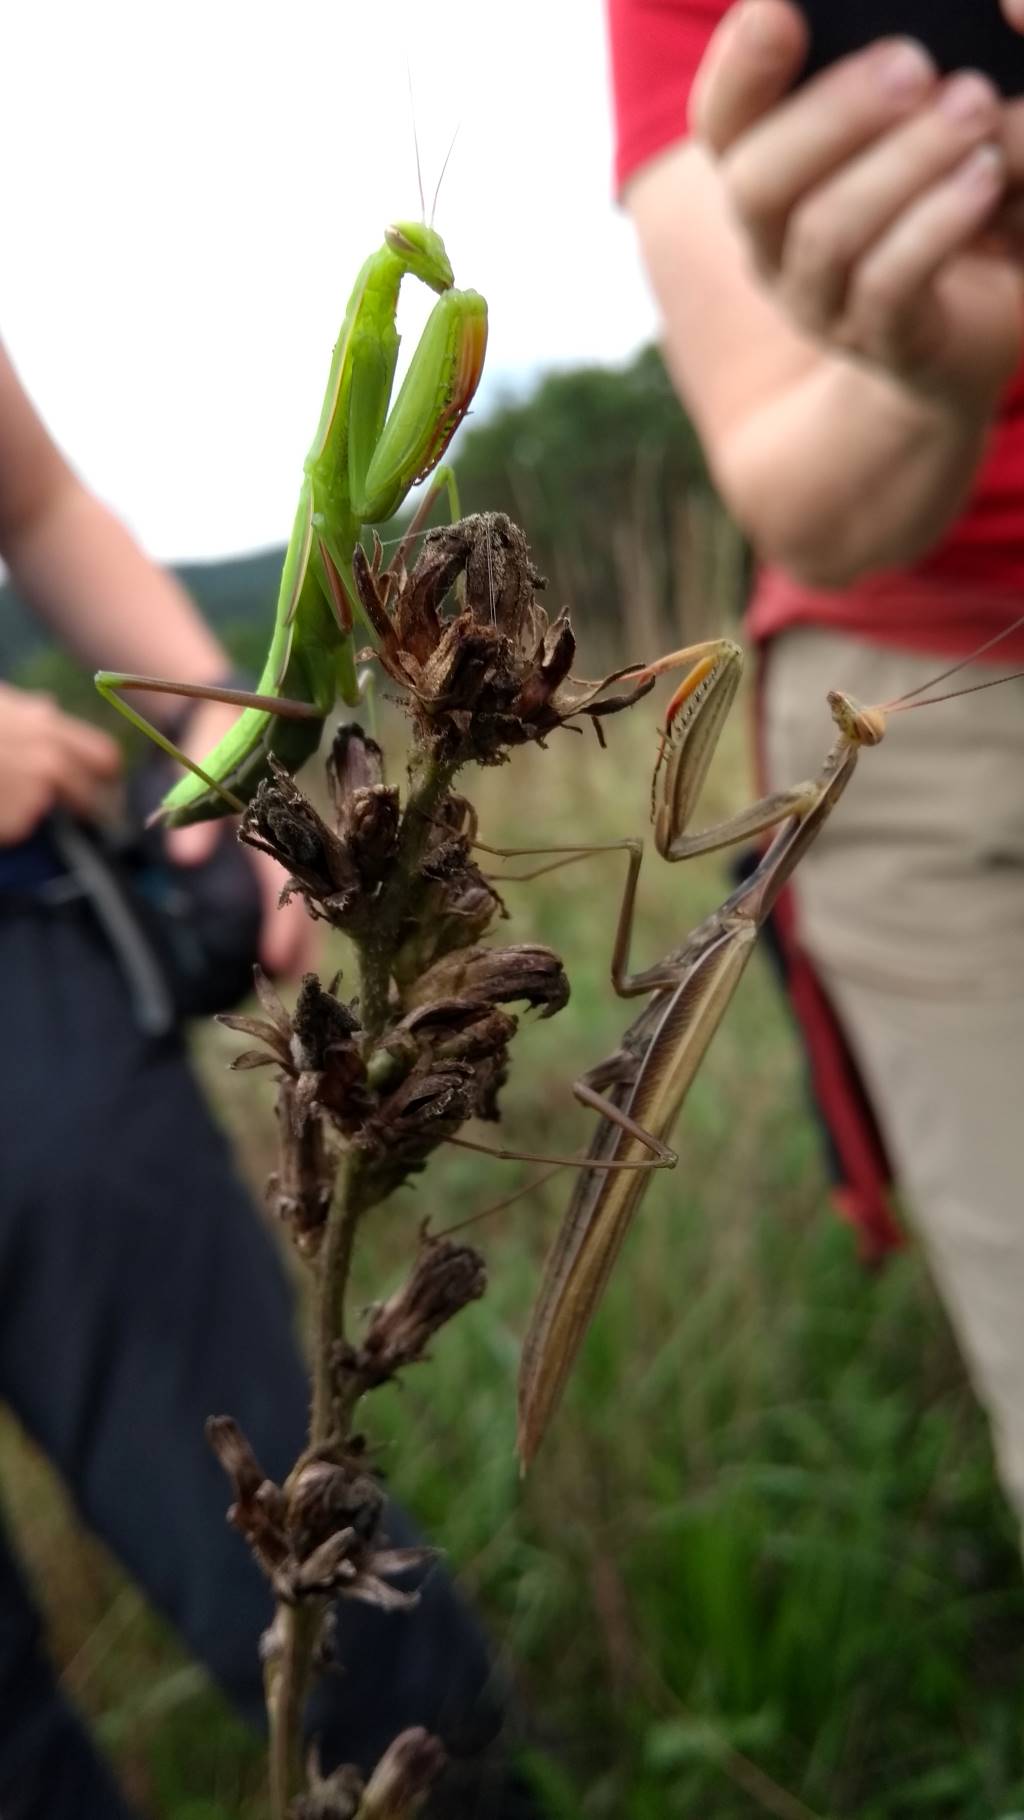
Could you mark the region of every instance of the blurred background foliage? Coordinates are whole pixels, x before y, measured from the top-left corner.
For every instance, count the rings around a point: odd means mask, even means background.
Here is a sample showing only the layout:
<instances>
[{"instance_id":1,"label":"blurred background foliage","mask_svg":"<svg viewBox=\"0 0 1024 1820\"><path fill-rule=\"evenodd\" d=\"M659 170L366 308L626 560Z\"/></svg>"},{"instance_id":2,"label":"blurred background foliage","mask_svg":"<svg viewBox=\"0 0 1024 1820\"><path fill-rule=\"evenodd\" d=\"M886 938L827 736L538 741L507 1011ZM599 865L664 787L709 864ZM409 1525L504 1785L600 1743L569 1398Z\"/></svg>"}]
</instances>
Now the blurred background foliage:
<instances>
[{"instance_id":1,"label":"blurred background foliage","mask_svg":"<svg viewBox=\"0 0 1024 1820\"><path fill-rule=\"evenodd\" d=\"M757 957L685 1109L677 1171L654 1181L549 1442L524 1485L512 1455L518 1346L543 1255L569 1191L564 1174L477 1231L492 1272L490 1293L439 1338L431 1364L373 1398L368 1421L392 1487L418 1514L484 1612L529 1716L531 1762L553 1820L1010 1820L1024 1811L1023 1595L1014 1529L995 1485L986 1434L921 1259L913 1246L877 1277L861 1270L851 1235L833 1219L793 1032L767 969ZM656 353L649 351L622 373L559 373L462 436L458 467L465 509L505 508L525 524L555 607L571 603L586 673L609 651L643 656L734 622L745 568L742 545L717 505ZM81 1535L50 1472L9 1424L0 1435L0 1476L9 1513L47 1612L65 1687L91 1717L139 1807L162 1820L263 1820L261 1755L99 1547ZM525 1024L504 1098L506 1143L548 1151L580 1146L588 1123L568 1092L571 1079L613 1044L628 1015L607 985L620 858L607 855L506 891L512 940L547 940L563 953L574 988L570 1006L551 1024ZM657 707L608 723L609 754L567 732L515 756L511 768L464 779L492 842L613 838L645 829ZM393 1287L424 1214L439 1228L478 1212L532 1177L529 1169L450 1151L367 1226L357 1292L366 1302ZM242 661L258 665L277 587L277 553L183 573ZM235 1040L210 1026L195 1031L196 1059L259 1200L271 1142L270 1090L259 1078L225 1072ZM637 960L664 954L724 893L717 859L667 871L649 858L642 883ZM0 667L94 712L91 684L26 634L9 599L0 614ZM730 726L704 808L710 821L751 792L741 711ZM401 777L402 717L386 705L383 732L393 777Z\"/></svg>"}]
</instances>

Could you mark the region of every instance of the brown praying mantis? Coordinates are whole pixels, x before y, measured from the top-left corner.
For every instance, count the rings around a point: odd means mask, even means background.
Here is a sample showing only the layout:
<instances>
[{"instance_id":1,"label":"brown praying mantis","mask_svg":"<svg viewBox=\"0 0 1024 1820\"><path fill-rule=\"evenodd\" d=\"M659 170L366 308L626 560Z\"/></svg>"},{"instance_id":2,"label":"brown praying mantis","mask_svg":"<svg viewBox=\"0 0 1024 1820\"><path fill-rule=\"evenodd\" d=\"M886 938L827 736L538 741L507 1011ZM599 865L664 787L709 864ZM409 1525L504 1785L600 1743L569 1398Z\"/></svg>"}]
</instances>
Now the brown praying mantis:
<instances>
[{"instance_id":1,"label":"brown praying mantis","mask_svg":"<svg viewBox=\"0 0 1024 1820\"><path fill-rule=\"evenodd\" d=\"M634 839L613 844L629 852L628 869L613 948L611 978L620 997L649 996L615 1051L573 1084L576 1097L601 1117L546 1266L523 1346L518 1390L518 1450L525 1470L544 1437L654 1167L672 1166L678 1158L667 1142L691 1084L739 984L761 929L788 880L825 825L856 770L862 750L883 740L888 714L949 698L926 693L964 666L962 662L884 707L865 708L838 690L827 695L836 733L817 778L765 797L739 813L699 833L686 832L741 677L742 653L731 640L714 640L662 658L638 674L652 676L685 663L691 665L669 704L655 777L665 770L655 818L655 845L662 858L673 862L727 847L775 828L779 830L750 877L700 923L681 945L651 967L631 974L629 959L642 844ZM963 662L973 662L1024 622L1020 619ZM973 687L987 688L1010 678L998 677ZM579 859L584 849L562 849Z\"/></svg>"}]
</instances>

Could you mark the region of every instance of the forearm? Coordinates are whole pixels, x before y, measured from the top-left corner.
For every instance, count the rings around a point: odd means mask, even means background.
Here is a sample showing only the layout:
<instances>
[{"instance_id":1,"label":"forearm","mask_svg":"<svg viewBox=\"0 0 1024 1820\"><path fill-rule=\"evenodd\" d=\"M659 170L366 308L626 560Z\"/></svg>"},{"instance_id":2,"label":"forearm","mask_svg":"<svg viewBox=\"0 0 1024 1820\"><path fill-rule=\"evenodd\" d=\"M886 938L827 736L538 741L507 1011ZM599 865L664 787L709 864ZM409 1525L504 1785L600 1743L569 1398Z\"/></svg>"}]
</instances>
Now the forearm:
<instances>
[{"instance_id":1,"label":"forearm","mask_svg":"<svg viewBox=\"0 0 1024 1820\"><path fill-rule=\"evenodd\" d=\"M87 667L107 667L207 682L223 674L227 666L224 651L179 583L147 557L121 522L68 472L65 479L48 493L43 507L25 520L7 540L4 553L14 581L35 611ZM154 696L149 707L157 713L168 709Z\"/></svg>"},{"instance_id":2,"label":"forearm","mask_svg":"<svg viewBox=\"0 0 1024 1820\"><path fill-rule=\"evenodd\" d=\"M861 368L824 358L789 389L733 422L711 449L711 461L725 499L762 560L776 564L807 586L838 590L870 572L910 564L932 549L960 514L986 448L989 422L906 393Z\"/></svg>"}]
</instances>

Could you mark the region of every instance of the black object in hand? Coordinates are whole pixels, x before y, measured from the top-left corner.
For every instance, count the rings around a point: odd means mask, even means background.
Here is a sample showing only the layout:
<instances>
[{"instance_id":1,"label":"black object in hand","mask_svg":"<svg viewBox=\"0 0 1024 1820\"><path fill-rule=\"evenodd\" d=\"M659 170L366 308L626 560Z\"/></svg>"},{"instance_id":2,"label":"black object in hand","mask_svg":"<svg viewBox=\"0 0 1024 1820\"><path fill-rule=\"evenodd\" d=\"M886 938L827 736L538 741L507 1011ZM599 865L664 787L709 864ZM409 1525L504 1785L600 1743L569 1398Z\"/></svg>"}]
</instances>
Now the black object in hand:
<instances>
[{"instance_id":1,"label":"black object in hand","mask_svg":"<svg viewBox=\"0 0 1024 1820\"><path fill-rule=\"evenodd\" d=\"M801 77L802 81L844 56L864 48L880 37L912 36L927 48L943 73L969 68L984 71L1006 96L1024 95L1024 36L1008 26L997 0L799 0L811 30L811 52Z\"/></svg>"}]
</instances>

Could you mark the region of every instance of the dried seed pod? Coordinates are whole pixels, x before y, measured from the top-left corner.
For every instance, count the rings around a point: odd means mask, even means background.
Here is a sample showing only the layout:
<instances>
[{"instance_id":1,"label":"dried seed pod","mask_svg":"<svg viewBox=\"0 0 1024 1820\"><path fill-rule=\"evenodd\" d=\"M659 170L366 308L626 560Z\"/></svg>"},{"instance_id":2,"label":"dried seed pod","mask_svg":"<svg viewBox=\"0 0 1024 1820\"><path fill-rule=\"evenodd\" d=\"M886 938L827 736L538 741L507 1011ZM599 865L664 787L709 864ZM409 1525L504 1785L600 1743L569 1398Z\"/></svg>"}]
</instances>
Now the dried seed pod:
<instances>
[{"instance_id":1,"label":"dried seed pod","mask_svg":"<svg viewBox=\"0 0 1024 1820\"><path fill-rule=\"evenodd\" d=\"M355 585L380 642L374 654L394 681L408 694L418 736L452 762L501 763L509 747L539 739L581 715L599 717L629 706L655 686L650 676L620 697L599 699L610 683L637 673L634 665L591 683L572 679L570 672L576 644L565 612L551 625L535 594L545 583L533 565L523 532L503 513L486 513L428 532L412 570L381 570L379 547L371 562L357 546L353 566ZM444 596L460 575L464 577L464 601L448 619L440 614Z\"/></svg>"},{"instance_id":2,"label":"dried seed pod","mask_svg":"<svg viewBox=\"0 0 1024 1820\"><path fill-rule=\"evenodd\" d=\"M283 1073L279 1081L276 1109L278 1128L278 1166L267 1180L267 1200L273 1215L288 1226L298 1250L306 1257L315 1256L320 1247L334 1189L339 1159L328 1149L322 1120L307 1111L300 1117L294 1080Z\"/></svg>"},{"instance_id":3,"label":"dried seed pod","mask_svg":"<svg viewBox=\"0 0 1024 1820\"><path fill-rule=\"evenodd\" d=\"M278 860L291 875L280 901L301 894L311 915L353 934L365 927L374 907L382 877L394 853L399 821L398 791L383 784L380 748L358 726L350 725L338 730L327 771L337 818L337 829L332 831L285 769L271 757L271 777L262 781L241 820L239 839Z\"/></svg>"},{"instance_id":4,"label":"dried seed pod","mask_svg":"<svg viewBox=\"0 0 1024 1820\"><path fill-rule=\"evenodd\" d=\"M218 1022L256 1038L267 1047L269 1063L277 1063L296 1086L289 1103L298 1131L315 1109L322 1108L345 1136L357 1132L373 1105L361 1051L355 1037L361 1026L353 1011L336 999L337 978L325 989L315 974L304 974L294 1012L289 1015L271 986L257 968L256 988L268 1017L260 1019L238 1014L222 1014ZM258 1066L261 1052L247 1051L235 1063L244 1067Z\"/></svg>"},{"instance_id":5,"label":"dried seed pod","mask_svg":"<svg viewBox=\"0 0 1024 1820\"><path fill-rule=\"evenodd\" d=\"M517 944L504 947L468 946L443 957L410 987L407 997L410 1008L429 1004L431 1000L450 996L490 1004L512 1003L523 1000L549 1018L565 1006L570 994L569 983L559 956L541 944Z\"/></svg>"},{"instance_id":6,"label":"dried seed pod","mask_svg":"<svg viewBox=\"0 0 1024 1820\"><path fill-rule=\"evenodd\" d=\"M227 1513L229 1523L239 1530L266 1574L272 1578L289 1559L289 1546L285 1528L285 1500L279 1487L264 1474L248 1442L232 1417L221 1416L208 1418L205 1431L207 1439L222 1466L234 1484L236 1500Z\"/></svg>"},{"instance_id":7,"label":"dried seed pod","mask_svg":"<svg viewBox=\"0 0 1024 1820\"><path fill-rule=\"evenodd\" d=\"M366 1786L357 1820L412 1820L420 1812L447 1763L446 1753L439 1740L419 1726L406 1731L396 1738L378 1764Z\"/></svg>"},{"instance_id":8,"label":"dried seed pod","mask_svg":"<svg viewBox=\"0 0 1024 1820\"><path fill-rule=\"evenodd\" d=\"M357 1768L352 1765L340 1766L324 1778L314 1755L308 1766L309 1785L307 1791L292 1802L288 1811L288 1820L357 1820L363 1793L363 1780Z\"/></svg>"},{"instance_id":9,"label":"dried seed pod","mask_svg":"<svg viewBox=\"0 0 1024 1820\"><path fill-rule=\"evenodd\" d=\"M421 1234L420 1249L409 1278L389 1300L375 1309L360 1348L347 1348L343 1369L354 1374L362 1392L389 1381L404 1367L425 1360L432 1337L465 1306L485 1293L487 1277L484 1260L473 1248L430 1237L426 1232Z\"/></svg>"}]
</instances>

